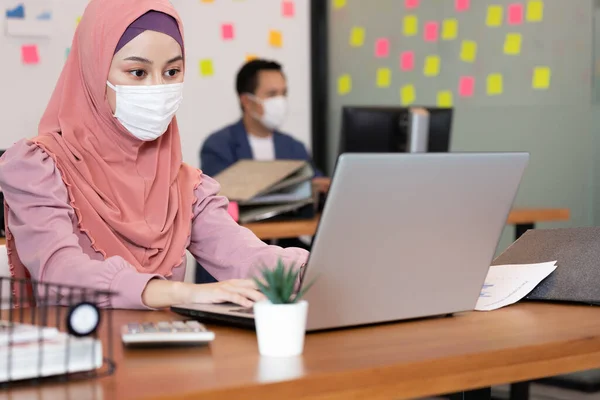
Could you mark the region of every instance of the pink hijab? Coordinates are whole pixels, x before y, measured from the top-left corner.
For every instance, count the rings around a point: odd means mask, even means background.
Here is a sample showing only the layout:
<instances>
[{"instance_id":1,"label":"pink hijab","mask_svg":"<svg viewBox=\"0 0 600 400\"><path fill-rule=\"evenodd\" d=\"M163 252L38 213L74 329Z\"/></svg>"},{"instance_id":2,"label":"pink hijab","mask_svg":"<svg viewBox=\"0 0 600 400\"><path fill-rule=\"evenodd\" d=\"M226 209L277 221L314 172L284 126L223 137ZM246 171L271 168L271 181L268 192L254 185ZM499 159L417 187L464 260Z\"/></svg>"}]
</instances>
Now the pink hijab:
<instances>
[{"instance_id":1,"label":"pink hijab","mask_svg":"<svg viewBox=\"0 0 600 400\"><path fill-rule=\"evenodd\" d=\"M76 31L70 53L39 127L39 135L31 141L53 157L69 192L70 202L76 213L80 229L88 235L94 249L105 257L120 256L142 273L156 273L169 277L173 268L182 263L191 229L192 207L195 200L194 189L200 182L200 171L183 163L179 132L175 117L165 134L153 142L143 142L132 136L113 116L106 98L106 83L114 52L121 37L131 23L151 9L174 17L183 33L181 19L167 0L91 0ZM28 273L18 257L12 236L7 228L7 244L13 275L18 278L28 277Z\"/></svg>"}]
</instances>

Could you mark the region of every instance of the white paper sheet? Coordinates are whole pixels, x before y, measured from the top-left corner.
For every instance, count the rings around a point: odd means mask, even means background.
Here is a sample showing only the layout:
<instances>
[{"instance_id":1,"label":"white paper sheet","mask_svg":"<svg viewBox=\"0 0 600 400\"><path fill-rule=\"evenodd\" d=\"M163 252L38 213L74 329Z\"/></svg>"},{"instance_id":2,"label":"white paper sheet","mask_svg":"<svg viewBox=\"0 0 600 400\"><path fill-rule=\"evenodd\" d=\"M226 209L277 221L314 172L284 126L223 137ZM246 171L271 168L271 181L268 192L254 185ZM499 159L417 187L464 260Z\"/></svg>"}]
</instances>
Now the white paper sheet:
<instances>
[{"instance_id":1,"label":"white paper sheet","mask_svg":"<svg viewBox=\"0 0 600 400\"><path fill-rule=\"evenodd\" d=\"M491 311L515 303L523 298L533 290L536 286L556 269L556 261L546 262L547 263L494 266L490 268L475 309L479 311Z\"/></svg>"}]
</instances>

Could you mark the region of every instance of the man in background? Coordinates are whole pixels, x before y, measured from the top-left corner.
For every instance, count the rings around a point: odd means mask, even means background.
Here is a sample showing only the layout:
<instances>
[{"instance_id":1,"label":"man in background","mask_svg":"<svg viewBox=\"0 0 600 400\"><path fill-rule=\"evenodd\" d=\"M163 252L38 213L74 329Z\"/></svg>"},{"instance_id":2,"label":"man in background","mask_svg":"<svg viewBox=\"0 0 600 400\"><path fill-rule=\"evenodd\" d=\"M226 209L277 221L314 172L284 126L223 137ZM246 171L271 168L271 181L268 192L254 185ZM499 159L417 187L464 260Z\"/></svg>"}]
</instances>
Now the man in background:
<instances>
[{"instance_id":1,"label":"man in background","mask_svg":"<svg viewBox=\"0 0 600 400\"><path fill-rule=\"evenodd\" d=\"M238 72L236 80L236 88L242 112L242 116L240 120L210 135L203 144L200 152L201 168L204 174L215 176L240 160L247 159L270 161L279 159L308 161L314 166L311 158L303 144L291 136L278 130L284 121L287 113L287 83L280 64L266 60L256 59L246 63ZM315 176L313 180L313 188L320 193L327 193L331 181L315 168ZM311 237L283 239L277 244L284 247L298 247L310 249ZM216 281L201 265L197 264L196 273L196 283L206 283Z\"/></svg>"},{"instance_id":2,"label":"man in background","mask_svg":"<svg viewBox=\"0 0 600 400\"><path fill-rule=\"evenodd\" d=\"M250 159L268 161L280 159L287 160L305 160L312 164L312 160L303 144L290 135L277 130L283 123L287 114L287 83L281 65L273 61L256 59L246 63L237 73L236 88L242 111L242 119L210 135L203 144L200 154L201 168L205 174L213 177L241 159ZM314 188L318 192L324 193L329 189L330 180L315 168Z\"/></svg>"}]
</instances>

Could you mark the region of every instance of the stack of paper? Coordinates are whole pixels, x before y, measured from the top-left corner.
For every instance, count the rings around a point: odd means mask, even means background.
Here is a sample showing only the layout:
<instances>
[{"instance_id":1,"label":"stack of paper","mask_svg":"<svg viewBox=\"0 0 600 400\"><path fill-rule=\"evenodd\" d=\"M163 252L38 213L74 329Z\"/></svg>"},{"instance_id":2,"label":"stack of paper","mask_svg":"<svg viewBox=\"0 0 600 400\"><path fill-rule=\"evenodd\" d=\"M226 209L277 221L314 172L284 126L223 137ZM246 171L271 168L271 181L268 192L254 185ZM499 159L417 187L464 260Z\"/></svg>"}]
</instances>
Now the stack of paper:
<instances>
[{"instance_id":1,"label":"stack of paper","mask_svg":"<svg viewBox=\"0 0 600 400\"><path fill-rule=\"evenodd\" d=\"M529 294L536 286L553 272L556 268L556 261L533 264L507 265L492 266L490 268L475 309L479 311L491 311L517 302Z\"/></svg>"},{"instance_id":2,"label":"stack of paper","mask_svg":"<svg viewBox=\"0 0 600 400\"><path fill-rule=\"evenodd\" d=\"M255 222L271 218L297 210L313 203L312 180L315 172L307 161L291 160L261 161L247 160L241 160L236 163L215 177L221 186L220 194L239 204L239 219L241 223Z\"/></svg>"},{"instance_id":3,"label":"stack of paper","mask_svg":"<svg viewBox=\"0 0 600 400\"><path fill-rule=\"evenodd\" d=\"M4 382L53 376L58 375L95 370L101 367L103 363L103 358L101 341L92 337L82 338L76 338L52 328L44 328L32 325L16 324L11 327L7 322L0 321L0 383Z\"/></svg>"}]
</instances>

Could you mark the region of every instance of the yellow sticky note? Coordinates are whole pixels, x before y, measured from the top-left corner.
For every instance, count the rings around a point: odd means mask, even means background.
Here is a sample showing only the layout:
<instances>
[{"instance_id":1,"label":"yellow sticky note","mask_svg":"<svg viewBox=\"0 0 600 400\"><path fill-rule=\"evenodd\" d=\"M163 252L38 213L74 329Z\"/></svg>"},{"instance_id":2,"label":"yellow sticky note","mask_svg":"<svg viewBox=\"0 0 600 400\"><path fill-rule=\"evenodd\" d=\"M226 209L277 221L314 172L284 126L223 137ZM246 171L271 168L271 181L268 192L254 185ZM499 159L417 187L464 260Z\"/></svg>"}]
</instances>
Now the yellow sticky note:
<instances>
[{"instance_id":1,"label":"yellow sticky note","mask_svg":"<svg viewBox=\"0 0 600 400\"><path fill-rule=\"evenodd\" d=\"M498 74L496 73L494 74L489 74L487 78L487 94L491 96L492 95L498 95L503 93L503 78L502 74Z\"/></svg>"},{"instance_id":2,"label":"yellow sticky note","mask_svg":"<svg viewBox=\"0 0 600 400\"><path fill-rule=\"evenodd\" d=\"M333 8L336 9L340 9L346 6L346 0L333 0Z\"/></svg>"},{"instance_id":3,"label":"yellow sticky note","mask_svg":"<svg viewBox=\"0 0 600 400\"><path fill-rule=\"evenodd\" d=\"M471 63L475 62L477 51L477 44L475 41L467 40L463 40L461 45L460 58L462 61Z\"/></svg>"},{"instance_id":4,"label":"yellow sticky note","mask_svg":"<svg viewBox=\"0 0 600 400\"><path fill-rule=\"evenodd\" d=\"M442 24L442 40L452 40L456 38L458 33L458 21L455 19L445 19Z\"/></svg>"},{"instance_id":5,"label":"yellow sticky note","mask_svg":"<svg viewBox=\"0 0 600 400\"><path fill-rule=\"evenodd\" d=\"M439 91L437 95L437 101L438 107L445 108L451 108L453 105L453 95L451 91Z\"/></svg>"},{"instance_id":6,"label":"yellow sticky note","mask_svg":"<svg viewBox=\"0 0 600 400\"><path fill-rule=\"evenodd\" d=\"M410 84L408 84L401 87L400 92L401 104L404 105L408 105L413 104L416 98L415 89L414 85Z\"/></svg>"},{"instance_id":7,"label":"yellow sticky note","mask_svg":"<svg viewBox=\"0 0 600 400\"><path fill-rule=\"evenodd\" d=\"M245 58L247 62L250 61L251 61L258 58L258 56L254 54L247 54Z\"/></svg>"},{"instance_id":8,"label":"yellow sticky note","mask_svg":"<svg viewBox=\"0 0 600 400\"><path fill-rule=\"evenodd\" d=\"M386 88L390 86L391 82L391 70L388 68L379 68L377 71L377 77L376 79L377 87L382 88Z\"/></svg>"},{"instance_id":9,"label":"yellow sticky note","mask_svg":"<svg viewBox=\"0 0 600 400\"><path fill-rule=\"evenodd\" d=\"M521 47L522 37L520 33L507 33L504 44L504 53L510 55L517 55L521 53Z\"/></svg>"},{"instance_id":10,"label":"yellow sticky note","mask_svg":"<svg viewBox=\"0 0 600 400\"><path fill-rule=\"evenodd\" d=\"M502 25L503 15L503 9L501 5L489 5L488 8L486 21L486 25L490 27L497 27Z\"/></svg>"},{"instance_id":11,"label":"yellow sticky note","mask_svg":"<svg viewBox=\"0 0 600 400\"><path fill-rule=\"evenodd\" d=\"M363 46L365 38L365 28L356 26L352 28L349 41L351 46L354 47L359 47Z\"/></svg>"},{"instance_id":12,"label":"yellow sticky note","mask_svg":"<svg viewBox=\"0 0 600 400\"><path fill-rule=\"evenodd\" d=\"M201 76L212 76L214 73L213 63L212 60L208 59L202 59L204 60L200 60L199 67Z\"/></svg>"},{"instance_id":13,"label":"yellow sticky note","mask_svg":"<svg viewBox=\"0 0 600 400\"><path fill-rule=\"evenodd\" d=\"M543 13L544 5L542 0L531 0L527 2L526 19L529 22L538 22L543 20Z\"/></svg>"},{"instance_id":14,"label":"yellow sticky note","mask_svg":"<svg viewBox=\"0 0 600 400\"><path fill-rule=\"evenodd\" d=\"M426 57L424 67L424 75L428 77L433 77L439 75L440 69L440 56L431 55Z\"/></svg>"},{"instance_id":15,"label":"yellow sticky note","mask_svg":"<svg viewBox=\"0 0 600 400\"><path fill-rule=\"evenodd\" d=\"M551 71L549 67L539 66L534 68L532 84L533 89L545 89L549 88L551 75Z\"/></svg>"},{"instance_id":16,"label":"yellow sticky note","mask_svg":"<svg viewBox=\"0 0 600 400\"><path fill-rule=\"evenodd\" d=\"M352 87L352 80L350 75L348 74L343 74L345 75L341 75L338 79L338 92L340 95L344 95L349 93L351 91Z\"/></svg>"},{"instance_id":17,"label":"yellow sticky note","mask_svg":"<svg viewBox=\"0 0 600 400\"><path fill-rule=\"evenodd\" d=\"M418 20L417 16L413 15L408 15L404 17L403 22L403 31L405 36L413 36L417 35L418 31Z\"/></svg>"},{"instance_id":18,"label":"yellow sticky note","mask_svg":"<svg viewBox=\"0 0 600 400\"><path fill-rule=\"evenodd\" d=\"M273 47L282 47L283 45L283 36L281 32L282 31L275 30L271 30L269 34L269 44Z\"/></svg>"}]
</instances>

